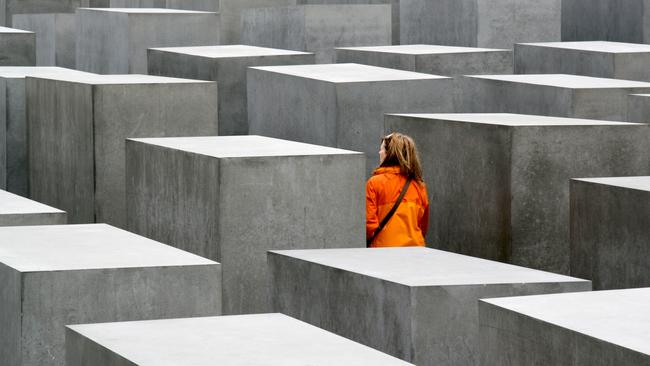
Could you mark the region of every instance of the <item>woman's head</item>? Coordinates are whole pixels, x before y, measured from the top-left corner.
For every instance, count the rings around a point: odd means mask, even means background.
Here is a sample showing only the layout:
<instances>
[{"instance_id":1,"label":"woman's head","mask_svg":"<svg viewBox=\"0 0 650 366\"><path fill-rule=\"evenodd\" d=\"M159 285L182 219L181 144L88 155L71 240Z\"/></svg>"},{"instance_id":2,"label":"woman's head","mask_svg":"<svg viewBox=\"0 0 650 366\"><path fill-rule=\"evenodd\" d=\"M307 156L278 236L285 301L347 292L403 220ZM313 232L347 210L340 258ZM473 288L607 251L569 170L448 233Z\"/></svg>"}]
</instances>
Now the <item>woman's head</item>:
<instances>
[{"instance_id":1,"label":"woman's head","mask_svg":"<svg viewBox=\"0 0 650 366\"><path fill-rule=\"evenodd\" d=\"M396 166L400 167L401 173L418 181L422 181L422 171L416 147L414 141L408 136L396 132L382 138L380 152L380 166L385 167Z\"/></svg>"}]
</instances>

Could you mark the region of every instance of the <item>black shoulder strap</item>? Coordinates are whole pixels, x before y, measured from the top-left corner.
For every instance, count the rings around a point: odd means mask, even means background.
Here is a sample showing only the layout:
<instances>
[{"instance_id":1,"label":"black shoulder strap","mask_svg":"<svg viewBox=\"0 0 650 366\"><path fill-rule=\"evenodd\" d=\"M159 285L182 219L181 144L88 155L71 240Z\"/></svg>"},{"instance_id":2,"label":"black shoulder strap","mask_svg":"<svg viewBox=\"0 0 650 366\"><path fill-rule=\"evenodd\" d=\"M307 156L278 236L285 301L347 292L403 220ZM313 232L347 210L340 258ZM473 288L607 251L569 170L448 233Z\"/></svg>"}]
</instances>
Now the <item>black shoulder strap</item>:
<instances>
[{"instance_id":1,"label":"black shoulder strap","mask_svg":"<svg viewBox=\"0 0 650 366\"><path fill-rule=\"evenodd\" d=\"M384 218L381 222L378 227L373 234L371 238L367 239L367 247L370 247L371 244L392 217L396 211L398 207L402 201L410 185L412 178L409 177L403 187L399 197L389 212Z\"/></svg>"}]
</instances>

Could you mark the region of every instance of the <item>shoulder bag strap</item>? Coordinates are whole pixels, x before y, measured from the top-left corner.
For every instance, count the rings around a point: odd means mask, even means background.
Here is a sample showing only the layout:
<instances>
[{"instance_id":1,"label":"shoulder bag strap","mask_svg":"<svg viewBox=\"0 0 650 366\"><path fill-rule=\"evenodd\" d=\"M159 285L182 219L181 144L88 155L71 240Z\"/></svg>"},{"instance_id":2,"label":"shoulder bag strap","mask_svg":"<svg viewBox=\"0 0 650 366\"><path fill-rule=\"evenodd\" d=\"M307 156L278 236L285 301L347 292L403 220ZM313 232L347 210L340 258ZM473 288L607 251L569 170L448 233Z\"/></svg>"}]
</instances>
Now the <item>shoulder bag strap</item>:
<instances>
[{"instance_id":1,"label":"shoulder bag strap","mask_svg":"<svg viewBox=\"0 0 650 366\"><path fill-rule=\"evenodd\" d=\"M384 218L381 222L378 227L375 231L370 239L367 239L367 247L370 247L371 244L392 217L396 211L398 207L402 201L410 185L412 178L409 177L403 187L399 197L389 212Z\"/></svg>"}]
</instances>

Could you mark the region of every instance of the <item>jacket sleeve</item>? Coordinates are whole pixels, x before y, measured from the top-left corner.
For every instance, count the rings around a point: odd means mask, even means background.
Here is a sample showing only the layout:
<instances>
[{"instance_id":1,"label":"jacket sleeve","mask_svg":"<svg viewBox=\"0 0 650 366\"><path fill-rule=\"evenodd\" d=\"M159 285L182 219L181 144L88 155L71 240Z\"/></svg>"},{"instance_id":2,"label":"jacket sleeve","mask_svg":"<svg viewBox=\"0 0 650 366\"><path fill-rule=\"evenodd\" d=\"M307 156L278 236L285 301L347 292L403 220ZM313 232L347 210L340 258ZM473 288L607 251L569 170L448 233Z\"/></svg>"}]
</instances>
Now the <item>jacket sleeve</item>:
<instances>
[{"instance_id":1,"label":"jacket sleeve","mask_svg":"<svg viewBox=\"0 0 650 366\"><path fill-rule=\"evenodd\" d=\"M424 208L424 212L422 217L420 218L419 223L420 230L421 230L424 237L426 238L427 232L428 232L429 218L430 210L428 197L426 191L426 187L423 191L423 196L424 200L423 204Z\"/></svg>"},{"instance_id":2,"label":"jacket sleeve","mask_svg":"<svg viewBox=\"0 0 650 366\"><path fill-rule=\"evenodd\" d=\"M369 180L366 185L366 239L371 238L373 234L378 227L379 226L378 213L377 195L375 190L373 186Z\"/></svg>"}]
</instances>

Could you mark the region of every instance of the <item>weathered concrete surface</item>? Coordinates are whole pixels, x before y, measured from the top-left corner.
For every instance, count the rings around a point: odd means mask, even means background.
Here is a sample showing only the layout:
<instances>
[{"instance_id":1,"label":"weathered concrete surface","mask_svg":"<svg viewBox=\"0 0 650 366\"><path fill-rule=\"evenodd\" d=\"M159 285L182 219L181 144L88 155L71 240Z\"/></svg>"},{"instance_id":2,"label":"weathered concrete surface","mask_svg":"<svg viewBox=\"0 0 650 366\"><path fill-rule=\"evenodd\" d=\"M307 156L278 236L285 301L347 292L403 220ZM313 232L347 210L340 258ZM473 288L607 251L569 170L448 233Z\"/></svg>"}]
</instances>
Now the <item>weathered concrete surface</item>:
<instances>
[{"instance_id":1,"label":"weathered concrete surface","mask_svg":"<svg viewBox=\"0 0 650 366\"><path fill-rule=\"evenodd\" d=\"M21 14L13 16L13 26L32 31L36 34L36 65L41 66L57 66L69 68L75 68L75 61L76 18L75 14L69 13L52 13L48 14Z\"/></svg>"},{"instance_id":2,"label":"weathered concrete surface","mask_svg":"<svg viewBox=\"0 0 650 366\"><path fill-rule=\"evenodd\" d=\"M633 122L646 123L650 123L650 94L632 94L627 96L627 120Z\"/></svg>"},{"instance_id":3,"label":"weathered concrete surface","mask_svg":"<svg viewBox=\"0 0 650 366\"><path fill-rule=\"evenodd\" d=\"M212 12L202 12L182 10L160 9L117 8L94 9L83 8L77 10L76 65L79 70L108 74L147 73L147 48L156 47L195 46L219 44L219 14Z\"/></svg>"},{"instance_id":4,"label":"weathered concrete surface","mask_svg":"<svg viewBox=\"0 0 650 366\"><path fill-rule=\"evenodd\" d=\"M419 43L474 47L505 48L509 49L517 42L561 41L561 0L400 0L400 44L412 44Z\"/></svg>"},{"instance_id":5,"label":"weathered concrete surface","mask_svg":"<svg viewBox=\"0 0 650 366\"><path fill-rule=\"evenodd\" d=\"M99 75L87 74L42 78L28 78L26 83L27 101L27 119L30 131L29 158L31 198L67 210L71 223L105 222L125 228L125 191L124 186L125 138L133 137L217 135L217 83L211 82L143 75Z\"/></svg>"},{"instance_id":6,"label":"weathered concrete surface","mask_svg":"<svg viewBox=\"0 0 650 366\"><path fill-rule=\"evenodd\" d=\"M478 365L478 302L480 298L591 290L591 282L583 280L426 248L407 248L315 250L273 251L269 253L268 260L272 281L274 310L292 316L418 365Z\"/></svg>"},{"instance_id":7,"label":"weathered concrete surface","mask_svg":"<svg viewBox=\"0 0 650 366\"><path fill-rule=\"evenodd\" d=\"M53 13L74 13L77 8L82 6L99 7L107 6L109 0L50 0L46 1L40 0L0 0L0 25L12 26L12 17L17 14L30 14Z\"/></svg>"},{"instance_id":8,"label":"weathered concrete surface","mask_svg":"<svg viewBox=\"0 0 650 366\"><path fill-rule=\"evenodd\" d=\"M463 111L472 112L495 112L518 113L578 118L625 121L627 113L627 95L637 93L650 93L650 83L564 74L519 74L517 75L482 75L461 77L458 81L463 97Z\"/></svg>"},{"instance_id":9,"label":"weathered concrete surface","mask_svg":"<svg viewBox=\"0 0 650 366\"><path fill-rule=\"evenodd\" d=\"M66 212L39 203L0 189L0 226L16 226L39 225L48 225L67 224Z\"/></svg>"},{"instance_id":10,"label":"weathered concrete surface","mask_svg":"<svg viewBox=\"0 0 650 366\"><path fill-rule=\"evenodd\" d=\"M650 139L650 126L616 122L505 114L415 114L411 115L390 115L386 117L386 132L399 131L414 137L423 158L423 168L429 195L435 203L430 219L427 243L436 248L489 259L504 261L527 267L569 274L569 179L573 177L620 176L650 174L650 156L647 152Z\"/></svg>"},{"instance_id":11,"label":"weathered concrete surface","mask_svg":"<svg viewBox=\"0 0 650 366\"><path fill-rule=\"evenodd\" d=\"M105 0L106 4L101 7L122 8L161 8L176 9L202 11L217 12L219 11L219 0Z\"/></svg>"},{"instance_id":12,"label":"weathered concrete surface","mask_svg":"<svg viewBox=\"0 0 650 366\"><path fill-rule=\"evenodd\" d=\"M137 139L127 141L127 213L129 230L221 262L223 266L224 314L265 312L269 310L266 250L273 249L348 247L361 247L365 245L364 194L364 156L359 153L256 136Z\"/></svg>"},{"instance_id":13,"label":"weathered concrete surface","mask_svg":"<svg viewBox=\"0 0 650 366\"><path fill-rule=\"evenodd\" d=\"M8 366L65 365L65 324L220 315L221 293L220 265L214 262L104 224L92 225L59 225L0 228L0 278L3 284L0 288L0 325L3 335L0 339L0 364Z\"/></svg>"},{"instance_id":14,"label":"weathered concrete surface","mask_svg":"<svg viewBox=\"0 0 650 366\"><path fill-rule=\"evenodd\" d=\"M607 78L643 81L650 81L650 45L599 41L588 41L586 42L566 42L526 43L516 44L514 49L515 73L522 74L572 74Z\"/></svg>"},{"instance_id":15,"label":"weathered concrete surface","mask_svg":"<svg viewBox=\"0 0 650 366\"><path fill-rule=\"evenodd\" d=\"M413 45L336 48L336 62L343 63L356 63L403 70L449 76L468 74L511 74L513 70L512 51L510 50L428 45Z\"/></svg>"},{"instance_id":16,"label":"weathered concrete surface","mask_svg":"<svg viewBox=\"0 0 650 366\"><path fill-rule=\"evenodd\" d=\"M562 0L562 41L594 41L601 40L636 43L650 43L650 9L647 0Z\"/></svg>"},{"instance_id":17,"label":"weathered concrete surface","mask_svg":"<svg viewBox=\"0 0 650 366\"><path fill-rule=\"evenodd\" d=\"M480 319L481 365L488 366L553 365L591 366L631 365L650 366L650 345L647 340L650 329L650 313L647 306L650 301L650 288L624 290L588 292L481 300L479 307Z\"/></svg>"},{"instance_id":18,"label":"weathered concrete surface","mask_svg":"<svg viewBox=\"0 0 650 366\"><path fill-rule=\"evenodd\" d=\"M156 48L148 50L148 74L157 75L216 81L220 90L218 103L219 109L219 135L244 135L249 133L247 110L246 79L247 68L253 66L311 64L315 63L314 54L301 52L241 45L222 46Z\"/></svg>"},{"instance_id":19,"label":"weathered concrete surface","mask_svg":"<svg viewBox=\"0 0 650 366\"><path fill-rule=\"evenodd\" d=\"M650 273L647 269L650 265L650 211L650 175L640 177L628 177L577 179L571 180L570 213L571 227L571 273L592 280L596 289L608 289L650 287Z\"/></svg>"},{"instance_id":20,"label":"weathered concrete surface","mask_svg":"<svg viewBox=\"0 0 650 366\"><path fill-rule=\"evenodd\" d=\"M241 17L241 43L251 45L311 52L316 53L316 63L332 63L335 58L334 48L348 46L366 46L391 45L391 5L354 5L303 5L297 6L256 8L243 11Z\"/></svg>"},{"instance_id":21,"label":"weathered concrete surface","mask_svg":"<svg viewBox=\"0 0 650 366\"><path fill-rule=\"evenodd\" d=\"M219 0L219 10L221 17L221 30L220 37L222 44L238 44L243 43L241 36L241 14L248 9L266 7L287 6L296 5L296 0Z\"/></svg>"},{"instance_id":22,"label":"weathered concrete surface","mask_svg":"<svg viewBox=\"0 0 650 366\"><path fill-rule=\"evenodd\" d=\"M453 78L354 64L255 67L248 70L248 108L249 126L251 133L365 152L367 158L366 173L370 174L378 164L378 148L380 139L384 133L383 114L389 112L428 111L448 112L453 110Z\"/></svg>"},{"instance_id":23,"label":"weathered concrete surface","mask_svg":"<svg viewBox=\"0 0 650 366\"><path fill-rule=\"evenodd\" d=\"M32 32L24 30L2 27L0 25L0 66L32 66L36 65L36 35Z\"/></svg>"}]
</instances>

